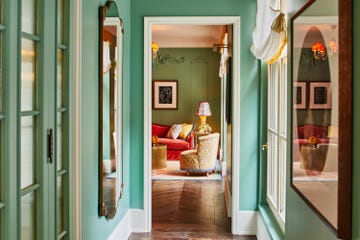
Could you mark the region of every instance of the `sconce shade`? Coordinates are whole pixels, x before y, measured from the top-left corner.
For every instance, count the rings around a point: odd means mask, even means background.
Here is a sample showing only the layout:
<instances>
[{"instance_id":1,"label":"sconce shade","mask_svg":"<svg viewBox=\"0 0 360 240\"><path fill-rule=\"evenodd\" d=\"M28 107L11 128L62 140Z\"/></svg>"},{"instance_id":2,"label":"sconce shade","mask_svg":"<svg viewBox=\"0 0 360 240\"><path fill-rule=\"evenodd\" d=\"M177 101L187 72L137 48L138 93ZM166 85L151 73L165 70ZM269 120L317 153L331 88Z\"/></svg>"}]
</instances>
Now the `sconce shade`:
<instances>
[{"instance_id":1,"label":"sconce shade","mask_svg":"<svg viewBox=\"0 0 360 240\"><path fill-rule=\"evenodd\" d=\"M159 50L159 47L157 43L156 42L152 42L152 46L151 44L152 50L152 54L153 58L156 58L158 50Z\"/></svg>"},{"instance_id":2,"label":"sconce shade","mask_svg":"<svg viewBox=\"0 0 360 240\"><path fill-rule=\"evenodd\" d=\"M316 60L325 60L327 59L327 55L326 50L324 44L320 42L317 42L312 45L312 47L313 55Z\"/></svg>"},{"instance_id":3,"label":"sconce shade","mask_svg":"<svg viewBox=\"0 0 360 240\"><path fill-rule=\"evenodd\" d=\"M207 102L200 102L196 111L196 115L199 116L211 116L211 112L209 103Z\"/></svg>"}]
</instances>

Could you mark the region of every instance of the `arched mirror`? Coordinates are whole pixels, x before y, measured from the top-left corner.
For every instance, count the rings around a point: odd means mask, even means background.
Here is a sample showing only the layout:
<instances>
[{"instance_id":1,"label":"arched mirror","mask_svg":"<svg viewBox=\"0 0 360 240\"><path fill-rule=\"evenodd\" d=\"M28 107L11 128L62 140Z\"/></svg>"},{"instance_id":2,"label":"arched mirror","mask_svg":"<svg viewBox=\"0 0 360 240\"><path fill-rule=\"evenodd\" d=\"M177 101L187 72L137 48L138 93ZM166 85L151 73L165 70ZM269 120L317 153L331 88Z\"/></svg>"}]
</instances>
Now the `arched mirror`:
<instances>
[{"instance_id":1,"label":"arched mirror","mask_svg":"<svg viewBox=\"0 0 360 240\"><path fill-rule=\"evenodd\" d=\"M100 15L99 62L99 151L99 215L112 219L115 215L118 201L122 196L123 181L122 178L122 117L122 63L123 41L123 24L119 14L117 6L114 1L108 1L104 7L100 7L99 17Z\"/></svg>"},{"instance_id":2,"label":"arched mirror","mask_svg":"<svg viewBox=\"0 0 360 240\"><path fill-rule=\"evenodd\" d=\"M291 45L292 85L292 179L291 185L294 189L304 200L334 232L340 239L351 239L351 165L352 157L351 153L352 141L352 68L351 19L351 0L319 0L311 0L291 19L292 27Z\"/></svg>"}]
</instances>

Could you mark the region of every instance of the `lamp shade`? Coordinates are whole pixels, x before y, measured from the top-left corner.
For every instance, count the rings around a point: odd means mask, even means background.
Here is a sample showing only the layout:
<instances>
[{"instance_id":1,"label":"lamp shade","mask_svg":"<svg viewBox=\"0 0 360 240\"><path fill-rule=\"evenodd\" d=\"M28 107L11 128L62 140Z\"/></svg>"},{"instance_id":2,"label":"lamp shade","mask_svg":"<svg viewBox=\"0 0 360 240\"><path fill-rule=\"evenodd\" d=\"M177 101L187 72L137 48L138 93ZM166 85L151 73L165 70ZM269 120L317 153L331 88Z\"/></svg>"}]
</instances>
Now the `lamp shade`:
<instances>
[{"instance_id":1,"label":"lamp shade","mask_svg":"<svg viewBox=\"0 0 360 240\"><path fill-rule=\"evenodd\" d=\"M211 112L209 103L207 102L200 102L196 111L196 115L199 116L211 116Z\"/></svg>"}]
</instances>

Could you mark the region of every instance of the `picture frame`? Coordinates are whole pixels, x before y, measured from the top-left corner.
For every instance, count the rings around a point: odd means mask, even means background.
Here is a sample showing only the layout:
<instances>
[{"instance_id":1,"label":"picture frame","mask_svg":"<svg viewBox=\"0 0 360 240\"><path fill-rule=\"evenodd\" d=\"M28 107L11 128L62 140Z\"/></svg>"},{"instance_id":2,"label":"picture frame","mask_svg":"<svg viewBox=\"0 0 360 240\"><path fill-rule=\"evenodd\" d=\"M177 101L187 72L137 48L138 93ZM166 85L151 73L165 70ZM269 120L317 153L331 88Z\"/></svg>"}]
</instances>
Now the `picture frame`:
<instances>
[{"instance_id":1,"label":"picture frame","mask_svg":"<svg viewBox=\"0 0 360 240\"><path fill-rule=\"evenodd\" d=\"M331 102L332 97L331 88L330 82L310 82L310 109L331 109Z\"/></svg>"},{"instance_id":2,"label":"picture frame","mask_svg":"<svg viewBox=\"0 0 360 240\"><path fill-rule=\"evenodd\" d=\"M160 109L167 110L176 110L178 107L178 81L176 80L153 80L152 91L152 99L153 99L152 103L153 109L158 110L162 110Z\"/></svg>"},{"instance_id":3,"label":"picture frame","mask_svg":"<svg viewBox=\"0 0 360 240\"><path fill-rule=\"evenodd\" d=\"M294 103L294 109L306 109L306 82L294 82Z\"/></svg>"}]
</instances>

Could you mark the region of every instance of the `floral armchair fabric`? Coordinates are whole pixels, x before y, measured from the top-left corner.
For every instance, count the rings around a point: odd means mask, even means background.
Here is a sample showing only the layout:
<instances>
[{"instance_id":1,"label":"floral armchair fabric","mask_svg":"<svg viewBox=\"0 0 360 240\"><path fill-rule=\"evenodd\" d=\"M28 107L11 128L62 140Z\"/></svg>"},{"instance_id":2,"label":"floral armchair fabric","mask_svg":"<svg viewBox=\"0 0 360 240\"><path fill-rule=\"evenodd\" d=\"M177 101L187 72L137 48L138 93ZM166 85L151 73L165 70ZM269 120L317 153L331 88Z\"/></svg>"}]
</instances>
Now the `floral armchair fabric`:
<instances>
[{"instance_id":1,"label":"floral armchair fabric","mask_svg":"<svg viewBox=\"0 0 360 240\"><path fill-rule=\"evenodd\" d=\"M220 134L218 133L214 133L199 137L198 142L198 146L196 150L191 150L183 151L180 156L180 169L187 172L201 172L208 173L214 171L216 166L216 160L218 149Z\"/></svg>"}]
</instances>

